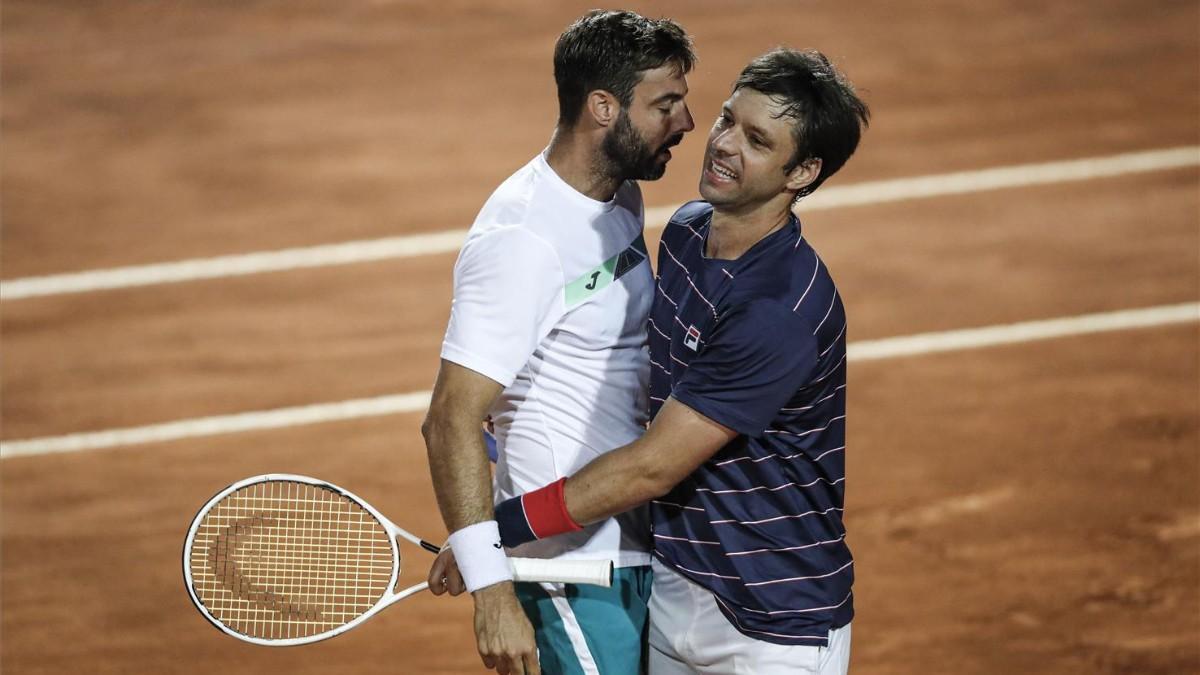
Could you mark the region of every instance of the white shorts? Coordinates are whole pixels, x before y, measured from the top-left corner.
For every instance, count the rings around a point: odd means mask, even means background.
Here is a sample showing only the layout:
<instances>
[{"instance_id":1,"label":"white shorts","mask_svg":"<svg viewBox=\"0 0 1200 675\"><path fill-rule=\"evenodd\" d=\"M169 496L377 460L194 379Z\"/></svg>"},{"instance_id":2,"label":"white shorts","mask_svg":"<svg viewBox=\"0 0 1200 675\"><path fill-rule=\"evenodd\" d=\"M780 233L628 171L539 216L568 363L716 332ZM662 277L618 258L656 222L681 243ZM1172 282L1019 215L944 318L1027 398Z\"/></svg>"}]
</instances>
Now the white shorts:
<instances>
[{"instance_id":1,"label":"white shorts","mask_svg":"<svg viewBox=\"0 0 1200 675\"><path fill-rule=\"evenodd\" d=\"M849 666L851 635L851 625L830 631L827 647L780 645L753 639L737 631L721 612L710 592L678 574L655 559L653 563L654 578L650 602L649 655L649 675L768 675L802 673L821 675L846 675Z\"/></svg>"}]
</instances>

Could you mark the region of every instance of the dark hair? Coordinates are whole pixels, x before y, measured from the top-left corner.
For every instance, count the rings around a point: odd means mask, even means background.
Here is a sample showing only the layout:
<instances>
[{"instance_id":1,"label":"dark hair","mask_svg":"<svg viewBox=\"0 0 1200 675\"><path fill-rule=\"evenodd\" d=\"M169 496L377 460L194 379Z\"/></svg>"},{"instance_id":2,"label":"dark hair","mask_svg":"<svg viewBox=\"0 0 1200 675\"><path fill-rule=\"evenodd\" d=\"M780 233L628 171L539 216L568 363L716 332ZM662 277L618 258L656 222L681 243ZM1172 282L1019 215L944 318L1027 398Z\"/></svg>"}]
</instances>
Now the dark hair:
<instances>
[{"instance_id":1,"label":"dark hair","mask_svg":"<svg viewBox=\"0 0 1200 675\"><path fill-rule=\"evenodd\" d=\"M810 194L845 164L858 145L862 130L869 122L869 108L857 96L852 85L835 69L824 55L816 50L800 51L784 48L778 48L752 60L740 74L733 87L734 93L744 87L766 95L784 108L780 116L793 120L792 130L796 145L796 151L784 170L788 172L808 159L821 158L822 166L817 179L800 191L797 198Z\"/></svg>"},{"instance_id":2,"label":"dark hair","mask_svg":"<svg viewBox=\"0 0 1200 675\"><path fill-rule=\"evenodd\" d=\"M689 37L681 27L670 19L648 19L632 12L595 10L584 15L565 30L558 39L554 55L554 74L558 92L560 125L573 126L581 113L587 94L595 89L611 92L624 108L631 104L634 89L643 77L643 72L675 61L685 74L690 71L696 60Z\"/></svg>"}]
</instances>

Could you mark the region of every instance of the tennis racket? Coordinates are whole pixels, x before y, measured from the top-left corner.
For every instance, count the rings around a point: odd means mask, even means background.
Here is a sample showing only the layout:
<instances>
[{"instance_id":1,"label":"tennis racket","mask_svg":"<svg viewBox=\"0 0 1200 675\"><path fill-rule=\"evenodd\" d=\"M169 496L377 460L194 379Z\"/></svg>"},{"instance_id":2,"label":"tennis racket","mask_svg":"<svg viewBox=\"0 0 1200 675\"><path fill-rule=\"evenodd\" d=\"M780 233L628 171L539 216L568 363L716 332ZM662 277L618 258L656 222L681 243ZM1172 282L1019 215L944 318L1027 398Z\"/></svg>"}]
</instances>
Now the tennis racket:
<instances>
[{"instance_id":1,"label":"tennis racket","mask_svg":"<svg viewBox=\"0 0 1200 675\"><path fill-rule=\"evenodd\" d=\"M226 487L202 507L189 528L183 551L183 572L188 593L198 610L220 630L236 638L260 645L285 646L316 642L348 631L393 603L426 589L427 582L397 590L401 566L399 537L435 555L440 548L398 527L356 495L327 482L298 475L270 474L248 478ZM583 583L610 586L612 576L611 560L564 561L510 558L516 581Z\"/></svg>"}]
</instances>

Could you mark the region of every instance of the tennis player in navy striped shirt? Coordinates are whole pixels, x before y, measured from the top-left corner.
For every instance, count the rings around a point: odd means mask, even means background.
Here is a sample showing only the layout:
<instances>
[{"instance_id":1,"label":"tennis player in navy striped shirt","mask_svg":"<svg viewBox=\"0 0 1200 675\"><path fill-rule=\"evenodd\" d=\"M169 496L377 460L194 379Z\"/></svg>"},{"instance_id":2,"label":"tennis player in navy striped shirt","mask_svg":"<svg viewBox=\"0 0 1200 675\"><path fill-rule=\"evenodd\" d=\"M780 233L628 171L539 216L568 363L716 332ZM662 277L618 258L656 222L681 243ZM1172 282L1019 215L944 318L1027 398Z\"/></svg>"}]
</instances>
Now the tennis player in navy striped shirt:
<instances>
[{"instance_id":1,"label":"tennis player in navy striped shirt","mask_svg":"<svg viewBox=\"0 0 1200 675\"><path fill-rule=\"evenodd\" d=\"M647 501L651 504L655 569L651 602L650 671L654 675L681 673L844 673L848 670L854 570L844 526L847 316L829 271L804 236L791 207L840 169L856 148L869 110L821 53L777 49L754 60L742 71L709 136L700 184L702 200L686 204L670 219L659 248L657 289L649 323L651 426L642 439L600 457L573 476L497 505L497 518L506 546L565 532Z\"/></svg>"}]
</instances>

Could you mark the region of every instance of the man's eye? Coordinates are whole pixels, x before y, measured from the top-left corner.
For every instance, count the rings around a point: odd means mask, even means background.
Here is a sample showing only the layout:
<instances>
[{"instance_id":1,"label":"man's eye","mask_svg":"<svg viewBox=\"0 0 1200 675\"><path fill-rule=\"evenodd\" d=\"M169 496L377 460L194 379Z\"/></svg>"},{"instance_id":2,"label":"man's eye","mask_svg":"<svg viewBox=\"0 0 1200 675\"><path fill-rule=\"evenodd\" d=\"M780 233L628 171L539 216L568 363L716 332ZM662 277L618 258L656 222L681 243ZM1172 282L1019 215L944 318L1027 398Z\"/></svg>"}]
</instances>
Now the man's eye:
<instances>
[{"instance_id":1,"label":"man's eye","mask_svg":"<svg viewBox=\"0 0 1200 675\"><path fill-rule=\"evenodd\" d=\"M668 114L669 115L671 111L671 107L659 107L658 110L664 114Z\"/></svg>"}]
</instances>

